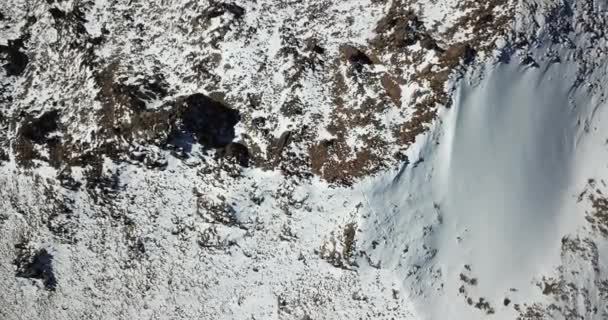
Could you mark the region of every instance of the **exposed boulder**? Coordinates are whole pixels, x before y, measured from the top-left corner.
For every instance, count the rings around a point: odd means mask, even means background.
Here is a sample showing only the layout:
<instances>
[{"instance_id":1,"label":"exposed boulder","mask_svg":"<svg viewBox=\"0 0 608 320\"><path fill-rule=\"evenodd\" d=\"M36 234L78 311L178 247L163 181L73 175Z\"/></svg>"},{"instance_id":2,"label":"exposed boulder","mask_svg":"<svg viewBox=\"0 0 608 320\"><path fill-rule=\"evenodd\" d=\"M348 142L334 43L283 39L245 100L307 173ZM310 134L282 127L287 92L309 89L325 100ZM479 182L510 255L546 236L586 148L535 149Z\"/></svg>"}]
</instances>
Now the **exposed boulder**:
<instances>
[{"instance_id":1,"label":"exposed boulder","mask_svg":"<svg viewBox=\"0 0 608 320\"><path fill-rule=\"evenodd\" d=\"M62 187L69 190L74 191L78 191L82 185L82 183L76 180L72 175L72 173L71 168L68 167L60 172L57 176L57 179Z\"/></svg>"},{"instance_id":2,"label":"exposed boulder","mask_svg":"<svg viewBox=\"0 0 608 320\"><path fill-rule=\"evenodd\" d=\"M45 288L51 291L55 291L57 284L57 280L54 273L52 264L53 256L45 249L41 249L35 252L31 252L25 248L18 246L19 252L17 259L13 262L17 266L16 277L24 278L37 279L42 280Z\"/></svg>"},{"instance_id":3,"label":"exposed boulder","mask_svg":"<svg viewBox=\"0 0 608 320\"><path fill-rule=\"evenodd\" d=\"M423 24L416 15L414 11L404 9L408 6L401 4L401 1L394 1L387 15L378 21L375 31L378 36L372 41L374 45L380 49L388 49L395 50L415 44L421 37L420 31L423 29Z\"/></svg>"},{"instance_id":4,"label":"exposed boulder","mask_svg":"<svg viewBox=\"0 0 608 320\"><path fill-rule=\"evenodd\" d=\"M245 9L242 7L234 3L230 3L218 2L213 1L211 5L206 12L207 17L212 18L216 17L221 16L227 12L233 14L236 19L240 19L245 13Z\"/></svg>"},{"instance_id":5,"label":"exposed boulder","mask_svg":"<svg viewBox=\"0 0 608 320\"><path fill-rule=\"evenodd\" d=\"M318 40L314 38L309 38L305 40L305 47L307 51L311 51L317 54L321 55L325 54L326 50L325 48L324 48L320 45Z\"/></svg>"},{"instance_id":6,"label":"exposed boulder","mask_svg":"<svg viewBox=\"0 0 608 320\"><path fill-rule=\"evenodd\" d=\"M185 97L178 108L179 116L185 130L193 135L200 144L209 148L219 148L224 147L231 143L235 136L235 126L240 120L239 112L226 106L220 102L216 101L205 95L199 93Z\"/></svg>"},{"instance_id":7,"label":"exposed boulder","mask_svg":"<svg viewBox=\"0 0 608 320\"><path fill-rule=\"evenodd\" d=\"M128 111L141 112L146 110L150 101L162 99L166 97L169 93L167 82L162 74L156 74L152 76L137 80L132 83L127 84L125 79L119 76L119 64L113 63L108 66L102 71L95 76L95 80L100 89L96 97L104 106L104 111L106 118L108 112L121 109L117 106L123 107Z\"/></svg>"},{"instance_id":8,"label":"exposed boulder","mask_svg":"<svg viewBox=\"0 0 608 320\"><path fill-rule=\"evenodd\" d=\"M282 159L283 150L289 145L291 139L292 133L291 131L284 131L279 138L272 142L268 149L269 159L271 163L273 168L277 167L280 163Z\"/></svg>"},{"instance_id":9,"label":"exposed boulder","mask_svg":"<svg viewBox=\"0 0 608 320\"><path fill-rule=\"evenodd\" d=\"M4 148L0 147L0 164L1 166L2 162L5 162L10 160L9 154L8 153Z\"/></svg>"},{"instance_id":10,"label":"exposed boulder","mask_svg":"<svg viewBox=\"0 0 608 320\"><path fill-rule=\"evenodd\" d=\"M387 94L396 105L400 106L401 104L401 94L402 96L401 88L398 84L389 74L386 74L382 76L381 80L381 84L385 90Z\"/></svg>"},{"instance_id":11,"label":"exposed boulder","mask_svg":"<svg viewBox=\"0 0 608 320\"><path fill-rule=\"evenodd\" d=\"M466 43L456 43L445 50L443 54L440 58L440 62L443 67L453 68L457 66L461 63L466 65L471 64L474 60L477 53L475 49L470 45Z\"/></svg>"},{"instance_id":12,"label":"exposed boulder","mask_svg":"<svg viewBox=\"0 0 608 320\"><path fill-rule=\"evenodd\" d=\"M229 143L226 147L219 149L217 153L218 157L228 159L234 161L243 167L248 167L249 165L250 156L248 148L244 145L240 143Z\"/></svg>"},{"instance_id":13,"label":"exposed boulder","mask_svg":"<svg viewBox=\"0 0 608 320\"><path fill-rule=\"evenodd\" d=\"M21 75L24 71L29 61L28 56L20 50L23 48L24 43L23 39L17 39L15 40L8 40L8 46L0 45L0 57L4 56L7 61L3 66L8 76L17 76Z\"/></svg>"},{"instance_id":14,"label":"exposed boulder","mask_svg":"<svg viewBox=\"0 0 608 320\"><path fill-rule=\"evenodd\" d=\"M114 62L94 77L100 88L97 98L102 104L100 112L100 129L97 133L96 139L103 142L95 153L99 156L103 154L115 160L128 160L142 163L151 168L163 169L167 162L161 150L170 150L177 158L187 158L193 144L199 143L204 149L214 149L223 148L231 144L235 137L234 127L240 120L239 111L230 108L219 101L221 97L214 99L201 93L177 97L152 108L152 102L167 100L167 96L172 94L163 76L159 74L130 81L121 76L120 65Z\"/></svg>"},{"instance_id":15,"label":"exposed boulder","mask_svg":"<svg viewBox=\"0 0 608 320\"><path fill-rule=\"evenodd\" d=\"M48 10L50 11L49 12L54 19L57 20L65 18L66 13L57 8L52 8Z\"/></svg>"},{"instance_id":16,"label":"exposed boulder","mask_svg":"<svg viewBox=\"0 0 608 320\"><path fill-rule=\"evenodd\" d=\"M10 159L8 152L8 142L6 138L6 133L8 129L8 126L6 122L6 119L0 111L0 164L1 166L2 162L7 161Z\"/></svg>"},{"instance_id":17,"label":"exposed boulder","mask_svg":"<svg viewBox=\"0 0 608 320\"><path fill-rule=\"evenodd\" d=\"M149 100L164 97L167 93L165 87L154 82L144 81L142 86L108 85L102 88L100 95L104 104L102 130L101 134L120 141L123 145L112 144L111 148L116 149L114 153L119 156L128 152L128 158L134 161L140 161L149 167L164 168L166 163L158 153L158 149L171 150L175 156L186 158L193 144L199 143L204 149L214 149L223 148L231 144L235 137L234 127L240 120L239 112L228 107L219 101L200 93L176 98L155 109L149 109L146 104Z\"/></svg>"},{"instance_id":18,"label":"exposed boulder","mask_svg":"<svg viewBox=\"0 0 608 320\"><path fill-rule=\"evenodd\" d=\"M58 126L59 114L57 110L47 112L43 113L39 118L33 118L29 117L22 125L19 130L19 136L27 139L37 144L43 144L48 142L50 138L50 134L58 130Z\"/></svg>"},{"instance_id":19,"label":"exposed boulder","mask_svg":"<svg viewBox=\"0 0 608 320\"><path fill-rule=\"evenodd\" d=\"M48 10L55 22L57 26L63 26L71 30L77 34L84 35L88 34L87 30L85 26L87 22L86 16L83 8L80 7L80 5L75 5L72 11L63 11L59 9L54 7Z\"/></svg>"},{"instance_id":20,"label":"exposed boulder","mask_svg":"<svg viewBox=\"0 0 608 320\"><path fill-rule=\"evenodd\" d=\"M340 52L342 59L346 60L352 64L358 72L362 71L364 65L370 65L374 63L371 58L362 51L353 46L349 45L341 45L340 48Z\"/></svg>"},{"instance_id":21,"label":"exposed boulder","mask_svg":"<svg viewBox=\"0 0 608 320\"><path fill-rule=\"evenodd\" d=\"M284 116L289 117L294 117L303 115L304 111L303 105L301 101L298 97L295 97L291 99L286 101L281 105L280 111Z\"/></svg>"},{"instance_id":22,"label":"exposed boulder","mask_svg":"<svg viewBox=\"0 0 608 320\"><path fill-rule=\"evenodd\" d=\"M38 117L34 117L30 115L24 115L14 144L14 150L16 159L21 165L28 166L33 165L32 160L37 159L49 161L53 166L57 166L56 159L49 159L52 158L61 158L63 152L60 144L61 140L59 135L55 136L52 134L59 132L59 113L55 109L44 113ZM45 156L36 150L41 147L47 149L49 157Z\"/></svg>"}]
</instances>

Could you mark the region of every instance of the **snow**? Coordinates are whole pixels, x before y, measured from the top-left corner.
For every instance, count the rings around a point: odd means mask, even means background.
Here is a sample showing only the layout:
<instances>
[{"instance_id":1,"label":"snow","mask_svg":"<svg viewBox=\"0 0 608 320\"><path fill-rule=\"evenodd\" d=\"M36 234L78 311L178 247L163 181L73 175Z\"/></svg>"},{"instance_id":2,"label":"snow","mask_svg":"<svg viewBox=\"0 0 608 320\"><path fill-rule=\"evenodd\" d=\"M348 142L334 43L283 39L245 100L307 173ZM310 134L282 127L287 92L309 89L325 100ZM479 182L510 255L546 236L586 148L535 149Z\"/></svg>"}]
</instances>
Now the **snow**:
<instances>
[{"instance_id":1,"label":"snow","mask_svg":"<svg viewBox=\"0 0 608 320\"><path fill-rule=\"evenodd\" d=\"M534 52L539 68L521 65L516 52L509 63L484 60L481 54L463 78L451 77L452 109L442 109L428 132L407 148L408 164L357 180L352 186L333 185L317 177L303 178L266 168L237 168L235 177L222 168L226 164L195 144L188 160L183 161L153 145L147 148L168 161L165 171L104 158L103 172L116 173L120 181L109 204L102 204L86 185L87 168L73 167L72 177L85 186L77 193L60 187L56 170L39 160L37 168L25 169L16 164L14 155L0 167L0 276L9 280L0 282L0 318L227 319L403 319L407 320L462 319L514 319L519 315L513 306L554 303L539 284L544 277L563 279L579 290L564 306L575 309L586 319L601 319L606 302L597 281L606 280L607 257L592 252L606 253L608 243L595 235L583 218L591 204L578 198L582 191L608 193L605 183L590 187L589 179L608 177L605 84L607 68L599 48L582 57L567 48L548 44ZM110 60L120 51L122 63L137 72L118 71L130 81L158 73L166 75L174 97L195 92L226 92L227 103L244 114L236 135L266 150L267 144L248 124L253 117L266 117L271 138L304 126L314 126L311 143L336 138L327 126L333 114L332 76L339 71L348 83L343 97L348 111L360 111L363 99L382 100L382 88L369 79L400 70L406 74L438 62L438 53L428 53L413 65L393 65L387 60L351 77L337 55L340 44L351 44L365 49L379 18L391 6L364 1L284 3L269 0L243 3L247 13L238 22L229 12L212 20L206 28L195 22L202 4L170 5L166 2L119 6L99 0L87 15L87 29L96 35L105 25L112 34L95 53ZM45 58L52 62L83 58L53 49L31 62L41 73L26 79L35 82L30 94L21 79L14 82L16 101L8 114L48 108L51 97L65 97L67 124L78 139L95 142L95 111L100 105L91 72L80 70L79 63L56 69L39 68ZM51 251L59 285L56 292L47 292L39 279L15 279L15 244L25 240L33 247ZM412 80L401 86L401 106L390 104L373 116L384 125L379 135L393 148L392 130L412 117L412 105L425 85ZM324 49L325 68L304 70L295 84L288 84L297 57L310 57L299 43L313 35ZM466 12L455 12L458 2L418 2L425 25L445 20L441 32ZM43 17L35 27L28 53L45 51L35 47L55 39L51 18L41 6ZM64 203L73 211L67 226L75 240L52 233L46 225L65 218ZM359 138L376 130L364 125L347 128L347 144L354 149L364 147ZM216 222L212 211L201 207L205 201L218 206L228 206L236 224ZM212 76L197 76L191 64L221 53L221 62L211 65ZM293 96L302 100L304 115L281 116L280 106ZM594 244L585 252L564 252L561 241L566 237ZM146 26L141 38L125 20L111 17L128 13ZM522 13L517 28L533 33L534 17ZM261 95L262 104L252 111L245 99L248 93ZM325 249L341 255L339 267L320 253ZM513 44L506 35L496 46L507 51ZM345 226L354 226L354 238L347 246ZM494 313L472 305L484 298ZM20 34L14 25L0 40ZM543 55L550 50L560 57L561 64ZM138 48L132 38L146 40L146 47ZM290 144L289 152L308 154ZM585 300L600 312L591 315ZM585 37L579 46L586 49L590 42ZM593 63L586 74L580 64ZM287 46L298 53L281 54ZM545 319L564 319L556 313ZM423 50L418 43L409 49ZM502 305L507 296L512 305ZM151 109L163 104L156 100Z\"/></svg>"},{"instance_id":2,"label":"snow","mask_svg":"<svg viewBox=\"0 0 608 320\"><path fill-rule=\"evenodd\" d=\"M590 105L594 105L605 114L605 105L593 104L595 97L581 94L586 89L573 87L576 82L576 69L573 63L543 64L539 69L513 64L490 65L480 74L469 74L457 87L453 108L445 112L431 133L419 139L408 155L413 165L407 166L392 179L390 174L369 186L369 216L365 230L366 242L377 241L384 242L381 249L373 250L373 258L384 267L391 269L416 302L419 319L445 319L445 313L454 315L454 319L479 319L486 313L468 305L465 299L483 297L495 310L495 319L512 319L517 316L513 309L502 306L505 296L514 301L544 301L534 282L543 276L552 274L561 262L561 240L564 235L576 233L583 224L582 216L576 214L576 196L585 180L600 173L606 174L606 165L596 162L598 140L591 144L581 142L579 119L588 115ZM464 284L460 278L461 272L477 279L477 284L466 288L466 298L458 289ZM421 266L420 271L415 270L412 277L412 264ZM586 144L587 152L576 147L580 144ZM407 246L409 253L403 254Z\"/></svg>"},{"instance_id":3,"label":"snow","mask_svg":"<svg viewBox=\"0 0 608 320\"><path fill-rule=\"evenodd\" d=\"M449 164L439 183L444 187L441 204L445 205L444 221L447 237L442 235L442 252L459 253L458 247L449 245L455 241L449 238L467 228L463 243L458 246L468 247L483 243L475 252L468 252L472 261L484 261L484 257L494 257L479 265L473 263L484 282L480 283L480 290L507 290L501 282L516 287L523 283L516 278L521 274L533 274L538 263L555 261L562 227L560 223L572 225L567 212L560 212L565 189L568 184L574 141L575 118L568 99L568 83L575 79L560 79L564 75L572 77L572 69L562 65L546 66L546 70L530 69L509 65L499 65L476 87L463 86L456 98L456 106L446 123L449 131L445 145L451 148L440 162ZM458 261L447 255L446 260Z\"/></svg>"}]
</instances>

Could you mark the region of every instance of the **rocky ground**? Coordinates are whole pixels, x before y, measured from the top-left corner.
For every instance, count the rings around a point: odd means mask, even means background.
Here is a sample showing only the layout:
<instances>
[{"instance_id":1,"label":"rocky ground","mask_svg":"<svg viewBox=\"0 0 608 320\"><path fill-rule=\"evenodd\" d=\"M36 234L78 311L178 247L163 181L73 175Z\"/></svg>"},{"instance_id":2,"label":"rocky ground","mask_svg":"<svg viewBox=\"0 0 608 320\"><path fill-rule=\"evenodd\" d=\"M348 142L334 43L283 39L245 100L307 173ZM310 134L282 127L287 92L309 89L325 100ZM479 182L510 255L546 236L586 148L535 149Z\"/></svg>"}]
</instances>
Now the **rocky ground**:
<instances>
[{"instance_id":1,"label":"rocky ground","mask_svg":"<svg viewBox=\"0 0 608 320\"><path fill-rule=\"evenodd\" d=\"M596 1L456 1L396 0L300 1L256 0L235 1L6 0L0 7L0 182L0 319L443 319L450 316L425 312L434 296L449 297L448 290L468 312L453 319L602 319L607 316L608 284L605 258L608 223L604 181L608 178L599 152L575 161L590 168L567 185L577 189L572 214L582 218L558 235L559 257L529 279L525 293L481 292L474 265L464 264L454 280L443 274L440 247L433 237L442 226L442 198L424 187L446 159L434 155L444 136L463 83L482 83L491 68L506 64L546 75L551 65L566 65L564 80L539 76L565 88L572 108L584 110L573 115L573 144L589 140L590 150L601 149L605 89L607 5ZM408 185L388 199L383 193L398 183ZM597 138L580 138L597 131ZM407 192L416 200L403 200Z\"/></svg>"}]
</instances>

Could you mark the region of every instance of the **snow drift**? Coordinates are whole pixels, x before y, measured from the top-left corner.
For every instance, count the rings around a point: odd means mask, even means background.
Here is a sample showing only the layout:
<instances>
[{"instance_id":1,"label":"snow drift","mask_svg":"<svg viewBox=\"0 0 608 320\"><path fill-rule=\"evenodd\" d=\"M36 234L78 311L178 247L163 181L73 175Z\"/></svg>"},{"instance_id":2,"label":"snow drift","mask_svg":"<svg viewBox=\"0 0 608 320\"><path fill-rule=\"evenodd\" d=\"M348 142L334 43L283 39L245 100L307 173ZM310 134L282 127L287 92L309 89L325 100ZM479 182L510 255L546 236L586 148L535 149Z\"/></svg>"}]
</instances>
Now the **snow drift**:
<instances>
[{"instance_id":1,"label":"snow drift","mask_svg":"<svg viewBox=\"0 0 608 320\"><path fill-rule=\"evenodd\" d=\"M418 140L410 155L413 160L392 180L386 179L384 188L372 188L369 206L376 217L368 220L367 241L374 249L373 260L391 270L412 300L416 302L420 319L446 319L446 314L453 315L450 319L476 319L491 315L498 319L514 319L517 315L514 305L544 299L536 282L544 276L552 273L560 264L561 237L578 229L582 216L576 213L576 196L588 175L580 167L588 168L596 156L577 151L584 129L581 120L589 118L595 99L582 87L577 87L576 66L568 63L548 63L535 67L512 63L489 66L483 71L469 74L457 85L453 108L447 110L430 134Z\"/></svg>"}]
</instances>

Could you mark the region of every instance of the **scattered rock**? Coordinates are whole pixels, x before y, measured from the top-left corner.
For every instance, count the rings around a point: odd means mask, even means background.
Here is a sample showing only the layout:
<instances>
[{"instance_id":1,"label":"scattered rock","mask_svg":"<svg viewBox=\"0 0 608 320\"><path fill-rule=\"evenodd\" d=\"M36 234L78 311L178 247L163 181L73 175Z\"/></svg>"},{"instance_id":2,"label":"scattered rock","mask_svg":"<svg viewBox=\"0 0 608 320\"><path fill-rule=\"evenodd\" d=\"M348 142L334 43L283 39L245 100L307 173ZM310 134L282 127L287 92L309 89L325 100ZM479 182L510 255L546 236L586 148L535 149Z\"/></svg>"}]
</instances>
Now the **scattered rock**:
<instances>
[{"instance_id":1,"label":"scattered rock","mask_svg":"<svg viewBox=\"0 0 608 320\"><path fill-rule=\"evenodd\" d=\"M548 280L544 280L543 286L544 286L542 291L543 295L556 295L560 293L559 283L557 282L551 282Z\"/></svg>"},{"instance_id":2,"label":"scattered rock","mask_svg":"<svg viewBox=\"0 0 608 320\"><path fill-rule=\"evenodd\" d=\"M262 129L265 127L266 123L266 118L264 117L256 117L251 120L251 124L254 128L258 129Z\"/></svg>"},{"instance_id":3,"label":"scattered rock","mask_svg":"<svg viewBox=\"0 0 608 320\"><path fill-rule=\"evenodd\" d=\"M78 191L82 185L83 184L73 178L71 173L71 169L68 167L67 169L62 171L58 174L57 178L59 181L61 186L66 189L73 191Z\"/></svg>"},{"instance_id":4,"label":"scattered rock","mask_svg":"<svg viewBox=\"0 0 608 320\"><path fill-rule=\"evenodd\" d=\"M390 48L391 50L395 50L415 44L420 38L420 30L422 30L423 25L416 15L414 11L405 9L407 6L403 4L399 1L394 1L386 16L379 20L376 26L375 31L378 35L372 42L377 48L382 49Z\"/></svg>"},{"instance_id":5,"label":"scattered rock","mask_svg":"<svg viewBox=\"0 0 608 320\"><path fill-rule=\"evenodd\" d=\"M526 57L522 59L521 64L526 66L534 68L538 68L539 66L539 65L532 56L526 56Z\"/></svg>"},{"instance_id":6,"label":"scattered rock","mask_svg":"<svg viewBox=\"0 0 608 320\"><path fill-rule=\"evenodd\" d=\"M291 131L286 131L281 134L281 136L270 145L269 150L269 158L272 164L273 168L277 167L281 161L283 151L290 142L292 133Z\"/></svg>"},{"instance_id":7,"label":"scattered rock","mask_svg":"<svg viewBox=\"0 0 608 320\"><path fill-rule=\"evenodd\" d=\"M255 110L257 110L260 108L262 100L262 98L261 96L256 94L248 93L247 96L248 106Z\"/></svg>"},{"instance_id":8,"label":"scattered rock","mask_svg":"<svg viewBox=\"0 0 608 320\"><path fill-rule=\"evenodd\" d=\"M4 149L0 147L0 164L1 166L2 162L6 162L10 160L10 158L8 152Z\"/></svg>"},{"instance_id":9,"label":"scattered rock","mask_svg":"<svg viewBox=\"0 0 608 320\"><path fill-rule=\"evenodd\" d=\"M489 302L484 299L486 298L479 298L478 302L475 303L474 307L478 309L482 310L486 312L486 314L494 314L495 312L494 308L491 306Z\"/></svg>"},{"instance_id":10,"label":"scattered rock","mask_svg":"<svg viewBox=\"0 0 608 320\"><path fill-rule=\"evenodd\" d=\"M362 71L364 65L370 65L374 63L371 58L362 51L353 46L349 45L342 45L339 50L342 58L352 64L358 72Z\"/></svg>"},{"instance_id":11,"label":"scattered rock","mask_svg":"<svg viewBox=\"0 0 608 320\"><path fill-rule=\"evenodd\" d=\"M222 5L226 11L230 12L231 13L238 19L239 19L245 14L245 10L244 8L233 3L224 3Z\"/></svg>"},{"instance_id":12,"label":"scattered rock","mask_svg":"<svg viewBox=\"0 0 608 320\"><path fill-rule=\"evenodd\" d=\"M394 80L390 75L386 74L381 78L381 83L385 90L387 94L396 105L401 106L401 88Z\"/></svg>"},{"instance_id":13,"label":"scattered rock","mask_svg":"<svg viewBox=\"0 0 608 320\"><path fill-rule=\"evenodd\" d=\"M426 35L421 36L420 42L420 46L425 49L427 50L431 50L440 52L444 51L438 46L437 41L430 36L425 34Z\"/></svg>"},{"instance_id":14,"label":"scattered rock","mask_svg":"<svg viewBox=\"0 0 608 320\"><path fill-rule=\"evenodd\" d=\"M49 8L49 12L55 20L57 20L65 18L66 13L56 8L51 8L50 10Z\"/></svg>"},{"instance_id":15,"label":"scattered rock","mask_svg":"<svg viewBox=\"0 0 608 320\"><path fill-rule=\"evenodd\" d=\"M314 52L321 55L325 54L326 49L322 47L318 44L318 40L313 38L308 38L310 39L305 40L306 50Z\"/></svg>"},{"instance_id":16,"label":"scattered rock","mask_svg":"<svg viewBox=\"0 0 608 320\"><path fill-rule=\"evenodd\" d=\"M39 118L35 118L29 115L25 115L19 128L17 136L15 140L14 147L15 156L18 163L26 167L32 166L32 160L37 159L53 162L62 156L60 141L59 137L51 135L59 130L59 115L58 111L54 110L43 113ZM42 157L38 151L36 146L47 148L49 157Z\"/></svg>"},{"instance_id":17,"label":"scattered rock","mask_svg":"<svg viewBox=\"0 0 608 320\"><path fill-rule=\"evenodd\" d=\"M474 286L477 285L478 281L476 278L470 278L465 275L461 273L460 276L460 280L467 284Z\"/></svg>"},{"instance_id":18,"label":"scattered rock","mask_svg":"<svg viewBox=\"0 0 608 320\"><path fill-rule=\"evenodd\" d=\"M218 17L223 15L227 12L233 14L236 19L242 18L245 13L245 9L244 8L233 3L227 3L211 1L212 4L206 12L206 15L210 18Z\"/></svg>"},{"instance_id":19,"label":"scattered rock","mask_svg":"<svg viewBox=\"0 0 608 320\"><path fill-rule=\"evenodd\" d=\"M238 164L243 167L248 167L250 158L249 152L248 148L244 145L240 143L229 143L226 147L218 149L217 153L218 157L223 158L234 160Z\"/></svg>"},{"instance_id":20,"label":"scattered rock","mask_svg":"<svg viewBox=\"0 0 608 320\"><path fill-rule=\"evenodd\" d=\"M48 11L53 18L57 29L63 28L72 32L76 35L89 35L85 25L89 21L87 21L85 13L85 9L81 8L84 5L80 4L76 4L71 11L64 11L58 8L54 7L49 9ZM75 42L71 45L77 45Z\"/></svg>"},{"instance_id":21,"label":"scattered rock","mask_svg":"<svg viewBox=\"0 0 608 320\"><path fill-rule=\"evenodd\" d=\"M162 74L156 74L149 78L139 79L132 84L126 84L126 79L118 77L118 64L111 64L97 75L95 79L100 88L97 99L103 103L106 108L116 109L117 106L125 106L129 111L140 112L146 110L149 102L155 100L159 100L165 98L169 93L168 85Z\"/></svg>"},{"instance_id":22,"label":"scattered rock","mask_svg":"<svg viewBox=\"0 0 608 320\"><path fill-rule=\"evenodd\" d=\"M334 144L335 140L324 140L319 143L311 148L310 152L311 166L314 173L320 176L326 176L323 171L328 158L331 153L332 148Z\"/></svg>"},{"instance_id":23,"label":"scattered rock","mask_svg":"<svg viewBox=\"0 0 608 320\"><path fill-rule=\"evenodd\" d=\"M356 240L355 242L356 228L357 228L356 223L352 222L354 223L349 223L345 225L343 232L343 242L342 257L346 260L350 261L353 256L355 250Z\"/></svg>"},{"instance_id":24,"label":"scattered rock","mask_svg":"<svg viewBox=\"0 0 608 320\"><path fill-rule=\"evenodd\" d=\"M462 60L463 64L467 65L471 64L474 60L477 53L476 53L475 49L468 44L464 43L459 43L449 47L440 58L442 65L446 67L452 68L459 65Z\"/></svg>"},{"instance_id":25,"label":"scattered rock","mask_svg":"<svg viewBox=\"0 0 608 320\"><path fill-rule=\"evenodd\" d=\"M303 114L304 112L301 101L297 98L295 98L288 101L284 102L280 109L281 113L285 116L290 117L299 116Z\"/></svg>"}]
</instances>

